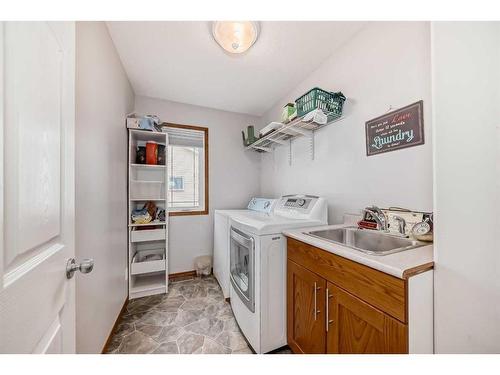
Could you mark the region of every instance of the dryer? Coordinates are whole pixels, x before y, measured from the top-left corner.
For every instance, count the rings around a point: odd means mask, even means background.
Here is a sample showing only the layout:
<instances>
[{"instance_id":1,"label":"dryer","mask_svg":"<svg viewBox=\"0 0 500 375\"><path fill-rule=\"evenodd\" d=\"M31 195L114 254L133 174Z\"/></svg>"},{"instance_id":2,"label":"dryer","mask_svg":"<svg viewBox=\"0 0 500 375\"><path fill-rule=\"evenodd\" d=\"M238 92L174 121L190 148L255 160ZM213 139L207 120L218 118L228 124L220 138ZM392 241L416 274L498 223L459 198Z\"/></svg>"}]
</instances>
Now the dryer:
<instances>
[{"instance_id":1,"label":"dryer","mask_svg":"<svg viewBox=\"0 0 500 375\"><path fill-rule=\"evenodd\" d=\"M264 353L277 349L287 344L286 333L286 238L281 232L285 229L324 225L327 224L327 204L325 198L309 195L291 195L281 197L274 209L272 214L264 216L251 213L245 215L235 216L230 219L230 263L229 267L230 281L230 302L238 325L255 352Z\"/></svg>"}]
</instances>

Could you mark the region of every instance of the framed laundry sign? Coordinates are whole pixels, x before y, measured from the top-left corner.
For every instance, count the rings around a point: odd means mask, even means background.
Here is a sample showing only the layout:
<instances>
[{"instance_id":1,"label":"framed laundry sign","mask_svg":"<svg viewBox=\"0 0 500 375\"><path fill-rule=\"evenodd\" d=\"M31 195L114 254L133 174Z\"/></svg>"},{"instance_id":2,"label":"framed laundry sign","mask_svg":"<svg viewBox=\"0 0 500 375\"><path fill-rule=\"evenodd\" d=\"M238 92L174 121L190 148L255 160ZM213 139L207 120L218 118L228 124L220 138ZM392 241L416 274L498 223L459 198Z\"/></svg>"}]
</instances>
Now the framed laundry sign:
<instances>
[{"instance_id":1,"label":"framed laundry sign","mask_svg":"<svg viewBox=\"0 0 500 375\"><path fill-rule=\"evenodd\" d=\"M366 152L368 156L424 144L423 100L422 100L368 121L365 123L366 139Z\"/></svg>"}]
</instances>

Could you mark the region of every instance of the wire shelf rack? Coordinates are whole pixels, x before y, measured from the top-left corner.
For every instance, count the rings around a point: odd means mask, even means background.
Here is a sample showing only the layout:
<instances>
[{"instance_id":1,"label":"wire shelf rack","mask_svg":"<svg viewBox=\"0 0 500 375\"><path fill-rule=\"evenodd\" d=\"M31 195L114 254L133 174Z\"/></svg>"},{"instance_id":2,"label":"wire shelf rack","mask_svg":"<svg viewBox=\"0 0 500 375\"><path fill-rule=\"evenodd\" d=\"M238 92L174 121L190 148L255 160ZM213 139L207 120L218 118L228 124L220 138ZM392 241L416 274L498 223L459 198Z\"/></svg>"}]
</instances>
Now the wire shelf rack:
<instances>
[{"instance_id":1,"label":"wire shelf rack","mask_svg":"<svg viewBox=\"0 0 500 375\"><path fill-rule=\"evenodd\" d=\"M310 141L310 149L311 159L314 160L314 135L315 131L334 122L336 122L344 118L344 116L331 113L325 113L327 116L327 122L324 124L318 124L313 122L304 121L304 116L295 119L285 124L273 131L257 140L244 148L249 149L259 152L273 152L276 147L285 145L289 145L289 163L291 166L292 152L292 140L301 137L308 137Z\"/></svg>"}]
</instances>

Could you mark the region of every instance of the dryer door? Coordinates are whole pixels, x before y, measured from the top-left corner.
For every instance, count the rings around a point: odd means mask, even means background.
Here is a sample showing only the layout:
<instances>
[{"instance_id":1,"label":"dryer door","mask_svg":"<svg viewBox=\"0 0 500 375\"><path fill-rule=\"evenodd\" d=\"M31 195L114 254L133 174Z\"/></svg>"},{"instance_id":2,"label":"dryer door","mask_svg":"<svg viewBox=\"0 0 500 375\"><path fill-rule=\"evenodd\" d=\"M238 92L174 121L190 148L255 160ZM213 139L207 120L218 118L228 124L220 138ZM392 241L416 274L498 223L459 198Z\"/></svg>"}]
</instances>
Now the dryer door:
<instances>
[{"instance_id":1,"label":"dryer door","mask_svg":"<svg viewBox=\"0 0 500 375\"><path fill-rule=\"evenodd\" d=\"M255 245L253 237L252 237L237 229L231 227L230 240L230 277L231 283L243 303L247 306L250 311L255 312L255 284L254 280L255 272Z\"/></svg>"}]
</instances>

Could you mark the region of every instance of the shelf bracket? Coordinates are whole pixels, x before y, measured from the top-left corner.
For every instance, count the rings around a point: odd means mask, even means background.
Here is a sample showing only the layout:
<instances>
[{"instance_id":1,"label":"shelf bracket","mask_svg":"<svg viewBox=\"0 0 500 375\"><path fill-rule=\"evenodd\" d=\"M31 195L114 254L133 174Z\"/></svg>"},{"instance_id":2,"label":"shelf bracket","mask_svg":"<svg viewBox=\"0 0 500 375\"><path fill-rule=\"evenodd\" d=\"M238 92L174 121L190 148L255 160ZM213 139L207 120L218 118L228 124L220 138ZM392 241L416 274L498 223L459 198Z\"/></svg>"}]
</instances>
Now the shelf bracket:
<instances>
[{"instance_id":1,"label":"shelf bracket","mask_svg":"<svg viewBox=\"0 0 500 375\"><path fill-rule=\"evenodd\" d=\"M274 139L270 138L269 141L282 145L286 145L287 142L284 140L278 139Z\"/></svg>"},{"instance_id":2,"label":"shelf bracket","mask_svg":"<svg viewBox=\"0 0 500 375\"><path fill-rule=\"evenodd\" d=\"M292 130L295 132L304 136L309 136L312 132L311 130L299 128L293 128Z\"/></svg>"},{"instance_id":3,"label":"shelf bracket","mask_svg":"<svg viewBox=\"0 0 500 375\"><path fill-rule=\"evenodd\" d=\"M315 131L311 131L310 136L309 134L310 150L310 156L312 161L314 161L315 157L315 152L314 135Z\"/></svg>"},{"instance_id":4,"label":"shelf bracket","mask_svg":"<svg viewBox=\"0 0 500 375\"><path fill-rule=\"evenodd\" d=\"M259 146L253 146L253 148L259 150L267 152L271 152L272 150L273 149L269 147Z\"/></svg>"}]
</instances>

